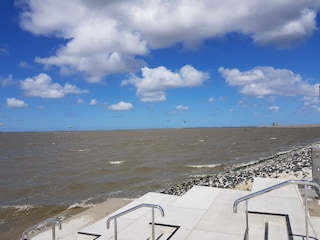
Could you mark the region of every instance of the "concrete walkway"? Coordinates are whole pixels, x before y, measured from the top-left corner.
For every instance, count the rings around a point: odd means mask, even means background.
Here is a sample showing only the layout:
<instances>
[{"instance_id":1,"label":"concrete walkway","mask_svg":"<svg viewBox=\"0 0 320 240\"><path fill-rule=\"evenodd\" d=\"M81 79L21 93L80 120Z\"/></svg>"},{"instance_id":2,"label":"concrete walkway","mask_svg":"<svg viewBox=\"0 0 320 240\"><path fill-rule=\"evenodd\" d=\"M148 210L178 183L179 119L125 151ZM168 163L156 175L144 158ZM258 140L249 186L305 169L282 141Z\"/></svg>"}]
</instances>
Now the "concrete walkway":
<instances>
[{"instance_id":1,"label":"concrete walkway","mask_svg":"<svg viewBox=\"0 0 320 240\"><path fill-rule=\"evenodd\" d=\"M250 193L245 191L195 186L182 197L157 193L149 193L129 203L114 212L106 211L107 205L94 207L96 213L104 213L102 219L88 220L88 214L83 213L62 224L62 230L56 230L57 240L109 240L114 239L114 221L111 221L109 230L106 227L107 218L143 203L156 204L161 206L164 210L166 216L162 217L159 209L154 209L156 226L155 227L155 239L204 240L208 239L243 240L246 228L245 202L239 204L237 213L233 213L233 204L235 200ZM256 240L264 240L267 233L269 239L279 240L288 239L288 225L292 239L302 239L300 235L306 235L305 218L303 203L298 186L290 185L249 200L249 211L254 212L249 214L249 238ZM151 239L151 231L152 209L148 208L140 208L117 219L118 240ZM278 183L285 180L256 178L254 183L252 191L257 191ZM308 229L311 239L319 239L319 217L313 215L309 220ZM32 238L36 240L45 239L51 239L51 229Z\"/></svg>"}]
</instances>

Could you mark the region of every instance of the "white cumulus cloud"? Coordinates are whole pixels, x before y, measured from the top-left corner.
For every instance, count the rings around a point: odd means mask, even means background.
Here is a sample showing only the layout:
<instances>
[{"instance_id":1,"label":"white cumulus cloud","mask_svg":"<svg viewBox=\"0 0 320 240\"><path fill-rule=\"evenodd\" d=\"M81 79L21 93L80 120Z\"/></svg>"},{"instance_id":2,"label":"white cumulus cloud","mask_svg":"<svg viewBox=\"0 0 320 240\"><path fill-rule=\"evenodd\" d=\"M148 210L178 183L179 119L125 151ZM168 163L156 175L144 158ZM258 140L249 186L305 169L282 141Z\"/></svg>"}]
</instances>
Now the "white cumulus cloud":
<instances>
[{"instance_id":1,"label":"white cumulus cloud","mask_svg":"<svg viewBox=\"0 0 320 240\"><path fill-rule=\"evenodd\" d=\"M310 110L314 112L320 112L320 100L319 96L304 96L302 100L304 103L304 109Z\"/></svg>"},{"instance_id":2,"label":"white cumulus cloud","mask_svg":"<svg viewBox=\"0 0 320 240\"><path fill-rule=\"evenodd\" d=\"M7 107L12 108L24 108L28 107L28 104L27 104L22 100L17 99L13 97L11 98L7 98Z\"/></svg>"},{"instance_id":3,"label":"white cumulus cloud","mask_svg":"<svg viewBox=\"0 0 320 240\"><path fill-rule=\"evenodd\" d=\"M175 88L190 87L201 86L205 80L209 78L208 74L197 70L189 65L185 65L178 72L173 72L162 66L152 69L145 66L142 70L142 77L133 76L128 80L123 81L122 85L132 84L137 88L136 95L144 102L151 102L162 101L166 100L166 90Z\"/></svg>"},{"instance_id":4,"label":"white cumulus cloud","mask_svg":"<svg viewBox=\"0 0 320 240\"><path fill-rule=\"evenodd\" d=\"M269 109L269 111L273 112L277 112L281 109L280 108L279 106L272 105L274 106L270 106Z\"/></svg>"},{"instance_id":5,"label":"white cumulus cloud","mask_svg":"<svg viewBox=\"0 0 320 240\"><path fill-rule=\"evenodd\" d=\"M5 87L10 86L15 84L14 80L13 79L12 75L8 75L10 76L3 78L4 77L0 77L0 86Z\"/></svg>"},{"instance_id":6,"label":"white cumulus cloud","mask_svg":"<svg viewBox=\"0 0 320 240\"><path fill-rule=\"evenodd\" d=\"M272 67L264 66L259 66L247 71L243 71L243 72L238 69L231 69L220 67L218 71L225 79L229 86L235 86L240 88L240 93L251 96L259 97L263 97L268 95L291 96L318 96L318 85L312 85L302 79L300 75L293 72L287 69L276 69Z\"/></svg>"},{"instance_id":7,"label":"white cumulus cloud","mask_svg":"<svg viewBox=\"0 0 320 240\"><path fill-rule=\"evenodd\" d=\"M319 0L294 1L290 0L271 0L267 1L259 0L225 0L221 1L205 0L184 0L162 1L156 0L131 0L107 1L93 0L89 1L77 0L20 0L15 3L21 10L20 24L22 28L35 34L58 37L66 41L53 55L36 57L36 61L47 66L58 66L64 74L83 73L89 82L99 82L105 76L110 74L136 71L146 64L140 57L150 54L154 49L164 48L181 42L188 48L194 48L205 39L222 36L235 32L251 37L255 43L280 47L287 47L302 41L316 31L316 19L320 6Z\"/></svg>"},{"instance_id":8,"label":"white cumulus cloud","mask_svg":"<svg viewBox=\"0 0 320 240\"><path fill-rule=\"evenodd\" d=\"M91 99L89 103L90 107L91 106L97 105L98 101L95 99Z\"/></svg>"},{"instance_id":9,"label":"white cumulus cloud","mask_svg":"<svg viewBox=\"0 0 320 240\"><path fill-rule=\"evenodd\" d=\"M208 100L208 102L212 103L216 100L212 97L210 97Z\"/></svg>"},{"instance_id":10,"label":"white cumulus cloud","mask_svg":"<svg viewBox=\"0 0 320 240\"><path fill-rule=\"evenodd\" d=\"M109 111L110 110L117 111L126 111L131 110L133 109L133 105L130 103L122 101L118 102L120 103L113 104L108 106Z\"/></svg>"},{"instance_id":11,"label":"white cumulus cloud","mask_svg":"<svg viewBox=\"0 0 320 240\"><path fill-rule=\"evenodd\" d=\"M189 107L187 106L181 105L177 105L175 109L178 111L185 111L189 110Z\"/></svg>"},{"instance_id":12,"label":"white cumulus cloud","mask_svg":"<svg viewBox=\"0 0 320 240\"><path fill-rule=\"evenodd\" d=\"M63 86L62 86L58 83L53 83L51 77L45 73L41 73L36 76L32 78L28 78L24 80L20 81L20 85L21 89L25 91L25 95L30 97L53 98L62 98L67 94L79 94L88 93L88 91L79 89L77 86L67 83Z\"/></svg>"}]
</instances>

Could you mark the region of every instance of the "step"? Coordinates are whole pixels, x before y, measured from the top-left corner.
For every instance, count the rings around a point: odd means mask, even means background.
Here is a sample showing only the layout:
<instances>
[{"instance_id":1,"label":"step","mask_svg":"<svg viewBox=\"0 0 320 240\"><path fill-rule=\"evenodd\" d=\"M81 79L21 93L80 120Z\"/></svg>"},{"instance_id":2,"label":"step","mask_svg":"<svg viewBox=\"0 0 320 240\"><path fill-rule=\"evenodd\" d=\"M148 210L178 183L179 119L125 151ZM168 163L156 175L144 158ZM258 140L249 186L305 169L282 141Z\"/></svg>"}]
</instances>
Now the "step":
<instances>
[{"instance_id":1,"label":"step","mask_svg":"<svg viewBox=\"0 0 320 240\"><path fill-rule=\"evenodd\" d=\"M215 200L219 194L220 192L221 194L222 189L209 187L194 186L193 188L192 188L186 193L177 200L173 205L174 207L189 208L197 209L201 209L205 210L209 208Z\"/></svg>"},{"instance_id":2,"label":"step","mask_svg":"<svg viewBox=\"0 0 320 240\"><path fill-rule=\"evenodd\" d=\"M122 207L128 204L134 200L128 199L110 199L102 203L94 205L95 206L84 211L63 221L61 230L58 230L58 227L56 227L56 236L58 239L69 240L77 240L77 233L80 229L90 225L99 220L104 218L113 212ZM52 235L51 227L46 231L42 232L32 238L32 240L36 240L51 239Z\"/></svg>"},{"instance_id":3,"label":"step","mask_svg":"<svg viewBox=\"0 0 320 240\"><path fill-rule=\"evenodd\" d=\"M245 205L241 205L238 209L238 213L234 213L232 207L235 200L249 193L245 191L226 189L221 189L206 187L202 187L201 191L207 191L211 193L211 197L215 196L215 198L211 200L211 205L207 204L203 204L201 200L200 200L195 203L199 208L203 208L204 212L202 216L198 221L198 223L194 226L192 236L193 237L189 239L197 239L196 235L203 236L203 239L242 239L245 229ZM194 192L197 193L200 189ZM210 195L208 192L207 195Z\"/></svg>"},{"instance_id":4,"label":"step","mask_svg":"<svg viewBox=\"0 0 320 240\"><path fill-rule=\"evenodd\" d=\"M152 208L140 208L136 210L125 215L121 216L117 219L117 232L119 239L124 236L135 236L135 239L148 239L151 235L151 227L150 223L152 219ZM166 215L166 206L170 205L180 197L176 196L157 193L148 193L133 202L129 204L109 215L109 216L113 216L119 213L127 210L143 203L157 204L163 207ZM114 239L114 219L110 223L110 227L108 230L106 227L107 217L95 223L80 230L82 234L78 234L78 240L90 240L89 235L101 235L101 239ZM155 226L156 235L164 237L165 235L169 235L176 229L169 226L158 225ZM165 224L159 210L154 208L155 218L155 223Z\"/></svg>"},{"instance_id":5,"label":"step","mask_svg":"<svg viewBox=\"0 0 320 240\"><path fill-rule=\"evenodd\" d=\"M271 240L275 239L280 240L288 240L288 231L287 233L286 228L287 230L285 220L282 222L269 222L268 240Z\"/></svg>"},{"instance_id":6,"label":"step","mask_svg":"<svg viewBox=\"0 0 320 240\"><path fill-rule=\"evenodd\" d=\"M265 239L266 224L267 222L267 230L268 240L288 240L288 235L286 217L287 216L263 214L259 214L253 213L255 214L249 214L249 239Z\"/></svg>"},{"instance_id":7,"label":"step","mask_svg":"<svg viewBox=\"0 0 320 240\"><path fill-rule=\"evenodd\" d=\"M154 209L156 226L155 229L156 238L160 240L180 240L219 239L232 240L243 239L246 225L245 202L241 202L238 206L237 213L233 213L233 205L234 201L250 193L249 192L237 190L195 186L182 197L158 193L148 193L115 211L105 211L104 208L95 208L95 212L94 216L103 213L104 217L95 220L82 218L86 215L81 215L63 223L63 231L56 230L56 235L59 240L92 240L97 239L114 240L114 221L110 221L110 228L107 230L106 223L108 218L143 203L160 205L164 209L165 215L163 218L159 209ZM299 191L295 186L291 185L282 189L248 200L249 210L261 213L259 214L249 214L249 233L250 239L260 240L264 240L265 232L265 223L268 222L268 232L269 240L280 239L287 239L287 231L285 215L290 215L289 219L294 234L305 234L304 221L304 211ZM149 208L139 208L134 211L119 217L117 223L119 240L130 239L140 239L144 240L151 239L151 223L152 210ZM257 179L254 184L253 191L256 191L284 180ZM45 231L42 236L40 233L35 240L47 239L51 239L51 231ZM314 236L311 226L309 235ZM69 232L72 224L73 233ZM271 212L278 215L265 214ZM78 225L78 229L74 227Z\"/></svg>"}]
</instances>

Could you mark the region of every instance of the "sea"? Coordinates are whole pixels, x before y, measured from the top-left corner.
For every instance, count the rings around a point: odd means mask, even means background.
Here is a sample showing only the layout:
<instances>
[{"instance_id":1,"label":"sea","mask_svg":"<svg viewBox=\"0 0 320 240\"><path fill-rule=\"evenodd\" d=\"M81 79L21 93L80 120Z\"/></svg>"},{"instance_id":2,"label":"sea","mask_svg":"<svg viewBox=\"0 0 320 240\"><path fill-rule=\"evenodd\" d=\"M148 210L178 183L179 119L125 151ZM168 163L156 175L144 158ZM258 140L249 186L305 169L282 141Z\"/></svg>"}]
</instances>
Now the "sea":
<instances>
[{"instance_id":1,"label":"sea","mask_svg":"<svg viewBox=\"0 0 320 240\"><path fill-rule=\"evenodd\" d=\"M79 131L35 132L0 132L0 240L14 240L20 238L23 230L42 220L59 214L67 217L94 204L105 201L110 198L136 198L150 191L160 191L191 178L214 174L223 171L231 166L260 160L280 152L287 151L320 141L320 126L304 127L241 127L134 130Z\"/></svg>"}]
</instances>

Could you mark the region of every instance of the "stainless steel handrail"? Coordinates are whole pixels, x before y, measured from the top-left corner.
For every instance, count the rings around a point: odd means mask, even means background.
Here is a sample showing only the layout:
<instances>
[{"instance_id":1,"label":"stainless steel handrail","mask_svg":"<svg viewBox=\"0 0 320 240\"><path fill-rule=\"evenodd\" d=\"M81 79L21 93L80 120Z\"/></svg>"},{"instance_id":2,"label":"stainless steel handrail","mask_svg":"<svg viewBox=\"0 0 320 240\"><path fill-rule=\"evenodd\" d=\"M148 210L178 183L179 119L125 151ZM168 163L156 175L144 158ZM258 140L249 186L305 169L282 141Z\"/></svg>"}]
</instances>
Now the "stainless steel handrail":
<instances>
[{"instance_id":1,"label":"stainless steel handrail","mask_svg":"<svg viewBox=\"0 0 320 240\"><path fill-rule=\"evenodd\" d=\"M320 185L312 181L300 180L288 180L283 182L282 182L269 187L247 195L239 198L240 199L235 200L233 204L233 212L237 214L237 207L240 202L246 201L246 236L245 239L248 240L249 237L248 234L249 229L248 224L248 203L247 201L250 199L269 192L280 188L286 186L294 184L295 185L303 185L306 191L306 186L312 186L316 188L320 191ZM304 202L305 206L305 216L306 234L307 240L309 239L308 224L307 200L307 195L305 191L305 196Z\"/></svg>"},{"instance_id":2,"label":"stainless steel handrail","mask_svg":"<svg viewBox=\"0 0 320 240\"><path fill-rule=\"evenodd\" d=\"M50 223L52 226L52 240L56 240L55 235L55 225L58 225L60 230L62 229L62 225L60 221L56 219L50 218L48 219L47 219L30 227L23 232L22 235L22 240L30 240L30 232L38 227L43 224Z\"/></svg>"},{"instance_id":3,"label":"stainless steel handrail","mask_svg":"<svg viewBox=\"0 0 320 240\"><path fill-rule=\"evenodd\" d=\"M143 204L138 205L129 209L112 216L107 219L107 223L106 224L108 230L110 227L110 223L113 219L114 221L114 239L117 240L117 218L118 218L133 211L143 207L147 207L152 208L152 240L155 240L155 232L154 225L155 227L154 220L154 209L156 208L160 210L162 217L164 217L165 216L163 208L159 205L143 203Z\"/></svg>"}]
</instances>

